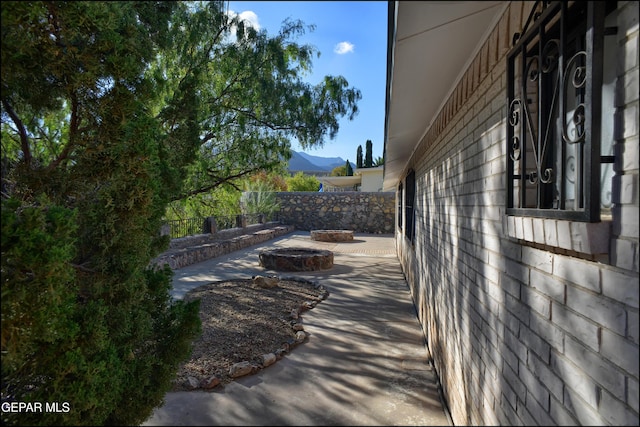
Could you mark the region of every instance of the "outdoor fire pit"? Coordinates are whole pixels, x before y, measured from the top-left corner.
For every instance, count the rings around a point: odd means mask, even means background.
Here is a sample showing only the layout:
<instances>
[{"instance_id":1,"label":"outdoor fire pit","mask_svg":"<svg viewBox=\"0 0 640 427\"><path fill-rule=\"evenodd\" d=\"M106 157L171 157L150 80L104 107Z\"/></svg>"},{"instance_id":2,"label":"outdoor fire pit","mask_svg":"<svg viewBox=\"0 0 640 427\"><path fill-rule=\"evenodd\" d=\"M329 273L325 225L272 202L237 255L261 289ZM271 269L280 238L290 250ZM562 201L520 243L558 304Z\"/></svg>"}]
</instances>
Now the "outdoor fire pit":
<instances>
[{"instance_id":1,"label":"outdoor fire pit","mask_svg":"<svg viewBox=\"0 0 640 427\"><path fill-rule=\"evenodd\" d=\"M260 252L259 257L261 267L278 271L309 271L324 270L332 268L334 256L332 251L324 250L320 250L304 248L281 248L279 249L267 250Z\"/></svg>"},{"instance_id":2,"label":"outdoor fire pit","mask_svg":"<svg viewBox=\"0 0 640 427\"><path fill-rule=\"evenodd\" d=\"M310 233L311 240L329 242L336 242L353 241L353 230L311 230Z\"/></svg>"}]
</instances>

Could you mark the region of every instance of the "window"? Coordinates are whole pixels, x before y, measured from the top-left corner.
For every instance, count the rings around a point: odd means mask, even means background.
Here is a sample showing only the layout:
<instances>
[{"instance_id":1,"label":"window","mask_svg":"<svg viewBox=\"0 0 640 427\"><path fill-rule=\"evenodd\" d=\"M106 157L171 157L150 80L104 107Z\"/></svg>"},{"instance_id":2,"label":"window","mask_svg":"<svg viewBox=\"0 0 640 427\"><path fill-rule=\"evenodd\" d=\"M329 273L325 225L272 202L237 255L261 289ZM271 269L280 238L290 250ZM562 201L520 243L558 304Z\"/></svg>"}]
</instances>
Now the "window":
<instances>
[{"instance_id":1,"label":"window","mask_svg":"<svg viewBox=\"0 0 640 427\"><path fill-rule=\"evenodd\" d=\"M405 207L405 224L404 231L405 235L409 240L413 241L414 227L414 214L415 192L415 171L411 170L406 176L405 181L406 186L404 203Z\"/></svg>"},{"instance_id":2,"label":"window","mask_svg":"<svg viewBox=\"0 0 640 427\"><path fill-rule=\"evenodd\" d=\"M400 183L398 188L397 197L397 224L400 229L402 226L402 217L403 209L402 211L403 193L403 187L402 183Z\"/></svg>"},{"instance_id":3,"label":"window","mask_svg":"<svg viewBox=\"0 0 640 427\"><path fill-rule=\"evenodd\" d=\"M507 174L507 214L590 222L598 222L610 207L613 154L613 94L615 79L615 59L609 61L608 56L615 55L615 37L604 37L615 34L615 27L605 27L605 17L613 9L604 2L577 2L537 2L525 25L523 33L514 35L514 45L507 58L508 73ZM607 2L614 7L616 2Z\"/></svg>"}]
</instances>

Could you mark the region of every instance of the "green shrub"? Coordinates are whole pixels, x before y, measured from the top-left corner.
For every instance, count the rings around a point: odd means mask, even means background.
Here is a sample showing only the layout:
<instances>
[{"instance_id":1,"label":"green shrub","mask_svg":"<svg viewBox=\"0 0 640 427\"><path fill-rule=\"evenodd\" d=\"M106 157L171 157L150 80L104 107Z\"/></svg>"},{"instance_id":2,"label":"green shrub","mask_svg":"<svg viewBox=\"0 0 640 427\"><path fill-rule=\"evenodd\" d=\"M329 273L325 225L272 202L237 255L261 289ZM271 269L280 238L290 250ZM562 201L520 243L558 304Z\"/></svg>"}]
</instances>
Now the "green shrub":
<instances>
[{"instance_id":1,"label":"green shrub","mask_svg":"<svg viewBox=\"0 0 640 427\"><path fill-rule=\"evenodd\" d=\"M2 422L9 425L64 425L139 424L149 416L153 408L159 405L170 386L178 365L188 356L192 340L200 330L197 303L170 302L169 292L172 272L168 267L155 272L146 268L147 256L126 261L114 256L103 271L99 272L77 264L79 243L78 212L49 202L27 205L14 199L2 200L2 401L32 402L42 405L42 412L2 412ZM59 404L60 412L45 412L44 404Z\"/></svg>"},{"instance_id":2,"label":"green shrub","mask_svg":"<svg viewBox=\"0 0 640 427\"><path fill-rule=\"evenodd\" d=\"M287 185L287 190L292 192L299 191L312 191L317 192L319 189L320 183L317 177L308 175L306 175L302 172L297 172L294 176L286 179Z\"/></svg>"},{"instance_id":3,"label":"green shrub","mask_svg":"<svg viewBox=\"0 0 640 427\"><path fill-rule=\"evenodd\" d=\"M274 214L280 210L280 207L277 201L276 194L271 190L267 184L260 182L255 182L248 185L247 190L241 193L240 203L242 214L248 215L253 214L265 214L268 218L272 218Z\"/></svg>"}]
</instances>

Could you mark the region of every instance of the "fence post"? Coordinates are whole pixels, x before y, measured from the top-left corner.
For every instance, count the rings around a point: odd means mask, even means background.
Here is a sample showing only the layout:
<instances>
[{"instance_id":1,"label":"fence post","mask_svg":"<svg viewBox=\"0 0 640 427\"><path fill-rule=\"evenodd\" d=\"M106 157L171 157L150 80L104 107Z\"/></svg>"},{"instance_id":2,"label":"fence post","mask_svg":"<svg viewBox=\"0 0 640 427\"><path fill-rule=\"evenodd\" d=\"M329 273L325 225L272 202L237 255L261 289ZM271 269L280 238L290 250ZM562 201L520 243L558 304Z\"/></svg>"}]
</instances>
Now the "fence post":
<instances>
[{"instance_id":1,"label":"fence post","mask_svg":"<svg viewBox=\"0 0 640 427\"><path fill-rule=\"evenodd\" d=\"M236 226L239 228L246 228L246 224L247 222L246 217L242 214L236 216Z\"/></svg>"},{"instance_id":2,"label":"fence post","mask_svg":"<svg viewBox=\"0 0 640 427\"><path fill-rule=\"evenodd\" d=\"M169 235L170 237L171 233L171 228L170 224L166 223L161 226L160 233L161 236Z\"/></svg>"},{"instance_id":3,"label":"fence post","mask_svg":"<svg viewBox=\"0 0 640 427\"><path fill-rule=\"evenodd\" d=\"M213 234L217 233L217 225L215 217L206 217L204 223L204 231L203 229L204 235L208 233Z\"/></svg>"}]
</instances>

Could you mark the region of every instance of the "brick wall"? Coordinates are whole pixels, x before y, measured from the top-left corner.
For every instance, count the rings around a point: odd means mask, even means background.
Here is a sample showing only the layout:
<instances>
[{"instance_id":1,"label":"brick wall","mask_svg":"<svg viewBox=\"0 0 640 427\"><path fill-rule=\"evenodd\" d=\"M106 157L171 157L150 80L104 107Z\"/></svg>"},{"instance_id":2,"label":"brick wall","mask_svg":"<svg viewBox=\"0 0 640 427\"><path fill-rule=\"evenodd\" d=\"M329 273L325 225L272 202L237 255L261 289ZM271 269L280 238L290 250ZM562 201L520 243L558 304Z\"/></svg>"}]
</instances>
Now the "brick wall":
<instances>
[{"instance_id":1,"label":"brick wall","mask_svg":"<svg viewBox=\"0 0 640 427\"><path fill-rule=\"evenodd\" d=\"M395 209L395 192L279 192L276 199L280 205L279 219L282 223L292 225L299 230L343 229L366 233L381 234L394 233Z\"/></svg>"},{"instance_id":2,"label":"brick wall","mask_svg":"<svg viewBox=\"0 0 640 427\"><path fill-rule=\"evenodd\" d=\"M639 289L638 172L639 168L638 89L638 2L618 2L618 80L616 88L616 156L612 220L594 225L515 218L505 216L506 94L506 55L511 34L521 28L533 2L512 2L468 71L413 154L408 166L416 171L415 236L412 242L405 238L401 229L396 229L397 249L455 425L637 425L639 408Z\"/></svg>"}]
</instances>

